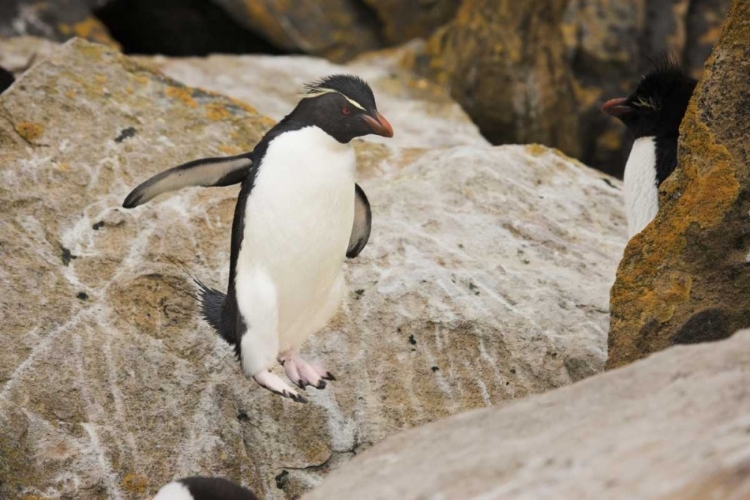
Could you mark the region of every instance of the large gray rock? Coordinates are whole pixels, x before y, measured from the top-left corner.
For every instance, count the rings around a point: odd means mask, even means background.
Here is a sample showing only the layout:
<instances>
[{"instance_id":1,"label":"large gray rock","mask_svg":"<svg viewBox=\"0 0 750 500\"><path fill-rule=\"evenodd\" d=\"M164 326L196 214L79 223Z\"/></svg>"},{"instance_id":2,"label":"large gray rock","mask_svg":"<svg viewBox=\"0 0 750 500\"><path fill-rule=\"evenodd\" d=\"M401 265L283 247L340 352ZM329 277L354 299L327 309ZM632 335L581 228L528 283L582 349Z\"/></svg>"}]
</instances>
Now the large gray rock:
<instances>
[{"instance_id":1,"label":"large gray rock","mask_svg":"<svg viewBox=\"0 0 750 500\"><path fill-rule=\"evenodd\" d=\"M595 377L574 385L492 409L473 411L392 436L334 472L304 500L374 499L540 499L745 499L750 491L750 370L750 330L719 344L672 348L626 368Z\"/></svg>"},{"instance_id":2,"label":"large gray rock","mask_svg":"<svg viewBox=\"0 0 750 500\"><path fill-rule=\"evenodd\" d=\"M150 175L189 159L249 150L273 121L242 102L183 85L99 45L74 40L32 67L0 99L0 161L4 166L0 188L3 327L0 331L0 496L45 495L64 498L144 498L173 477L194 474L220 475L252 487L267 499L289 498L312 487L331 469L390 434L473 408L488 406L567 384L602 370L606 357L607 295L626 238L620 184L552 150L539 146L489 147L445 94L409 78L391 74L392 62L373 58L371 74L381 112L392 120L399 142L358 141L360 167L375 216L371 241L360 257L346 264L351 292L335 320L305 346L306 355L324 361L340 378L323 391L310 390L308 406L284 401L244 378L230 348L198 317L189 278L166 258L175 257L211 285L226 286L230 229L237 188L193 189L157 199L133 212L118 208L129 189ZM313 76L346 69L308 58L264 59L219 59L251 73L254 63L270 91L257 86L247 100L259 109L281 109L295 100L286 89L291 64ZM450 125L441 109L455 117L456 137L443 133L448 148L439 148L433 130ZM227 86L239 89L238 75L227 73ZM196 85L204 69L195 61Z\"/></svg>"}]
</instances>

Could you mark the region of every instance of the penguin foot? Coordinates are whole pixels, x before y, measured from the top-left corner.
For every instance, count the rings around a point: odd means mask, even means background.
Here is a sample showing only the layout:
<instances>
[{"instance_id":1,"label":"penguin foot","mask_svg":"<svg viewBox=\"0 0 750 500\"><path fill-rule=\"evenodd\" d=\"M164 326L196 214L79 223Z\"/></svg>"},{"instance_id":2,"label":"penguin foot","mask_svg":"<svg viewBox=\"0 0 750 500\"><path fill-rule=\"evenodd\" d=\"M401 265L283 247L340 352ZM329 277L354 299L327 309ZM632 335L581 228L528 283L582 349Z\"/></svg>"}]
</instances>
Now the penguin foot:
<instances>
[{"instance_id":1,"label":"penguin foot","mask_svg":"<svg viewBox=\"0 0 750 500\"><path fill-rule=\"evenodd\" d=\"M318 389L324 389L327 385L326 380L335 380L332 374L326 370L312 363L310 363L301 358L298 352L294 351L290 351L283 354L279 357L279 361L283 366L287 376L292 382L304 390L309 385Z\"/></svg>"},{"instance_id":2,"label":"penguin foot","mask_svg":"<svg viewBox=\"0 0 750 500\"><path fill-rule=\"evenodd\" d=\"M307 399L300 395L278 376L267 370L263 370L253 375L253 378L259 385L278 395L291 399L296 402L303 403L307 403Z\"/></svg>"}]
</instances>

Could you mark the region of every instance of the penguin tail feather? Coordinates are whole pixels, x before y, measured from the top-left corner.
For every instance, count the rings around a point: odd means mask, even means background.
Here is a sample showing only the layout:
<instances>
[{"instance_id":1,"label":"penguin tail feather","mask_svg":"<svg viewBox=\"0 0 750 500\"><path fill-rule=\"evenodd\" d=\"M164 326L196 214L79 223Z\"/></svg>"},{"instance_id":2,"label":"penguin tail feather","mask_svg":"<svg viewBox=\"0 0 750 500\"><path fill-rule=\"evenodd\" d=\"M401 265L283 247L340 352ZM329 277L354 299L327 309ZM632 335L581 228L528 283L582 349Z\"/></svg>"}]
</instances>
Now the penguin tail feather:
<instances>
[{"instance_id":1,"label":"penguin tail feather","mask_svg":"<svg viewBox=\"0 0 750 500\"><path fill-rule=\"evenodd\" d=\"M226 298L226 294L213 288L209 287L197 278L189 271L184 263L170 256L164 257L178 267L182 269L198 287L198 296L194 298L200 302L201 306L201 315L206 322L227 342L231 345L235 345L235 340L233 336L223 328L222 314Z\"/></svg>"}]
</instances>

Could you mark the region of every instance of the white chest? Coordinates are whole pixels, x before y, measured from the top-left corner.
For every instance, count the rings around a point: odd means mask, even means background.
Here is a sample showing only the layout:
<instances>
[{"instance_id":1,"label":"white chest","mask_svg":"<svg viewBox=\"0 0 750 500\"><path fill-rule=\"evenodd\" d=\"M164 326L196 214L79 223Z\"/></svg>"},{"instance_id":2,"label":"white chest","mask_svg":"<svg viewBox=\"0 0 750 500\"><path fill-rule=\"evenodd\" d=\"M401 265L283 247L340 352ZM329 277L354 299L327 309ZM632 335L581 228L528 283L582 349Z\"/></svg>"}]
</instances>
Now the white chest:
<instances>
[{"instance_id":1,"label":"white chest","mask_svg":"<svg viewBox=\"0 0 750 500\"><path fill-rule=\"evenodd\" d=\"M354 218L354 189L356 160L351 144L341 144L317 127L307 127L300 130L285 133L272 141L261 164L245 208L245 226L240 258L246 263L251 262L262 266L278 281L277 286L300 286L302 281L324 279L320 274L338 274L345 256Z\"/></svg>"},{"instance_id":2,"label":"white chest","mask_svg":"<svg viewBox=\"0 0 750 500\"><path fill-rule=\"evenodd\" d=\"M629 238L638 233L653 220L658 211L658 191L656 177L656 156L655 141L653 137L638 138L634 143L625 168L624 181L625 199L629 233Z\"/></svg>"}]
</instances>

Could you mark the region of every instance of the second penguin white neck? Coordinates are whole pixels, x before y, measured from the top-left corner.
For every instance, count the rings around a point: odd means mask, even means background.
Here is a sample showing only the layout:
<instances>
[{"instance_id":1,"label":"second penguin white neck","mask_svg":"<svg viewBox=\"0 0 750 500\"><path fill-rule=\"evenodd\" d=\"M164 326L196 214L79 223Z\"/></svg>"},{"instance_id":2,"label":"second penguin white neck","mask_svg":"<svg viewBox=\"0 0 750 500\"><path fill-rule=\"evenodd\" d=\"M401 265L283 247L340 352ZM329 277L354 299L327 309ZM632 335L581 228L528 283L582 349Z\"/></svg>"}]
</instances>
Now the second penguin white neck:
<instances>
[{"instance_id":1,"label":"second penguin white neck","mask_svg":"<svg viewBox=\"0 0 750 500\"><path fill-rule=\"evenodd\" d=\"M656 176L656 148L655 137L644 137L637 139L634 143L624 171L624 182L625 200L629 234L631 238L643 230L653 219L658 211L658 190Z\"/></svg>"}]
</instances>

